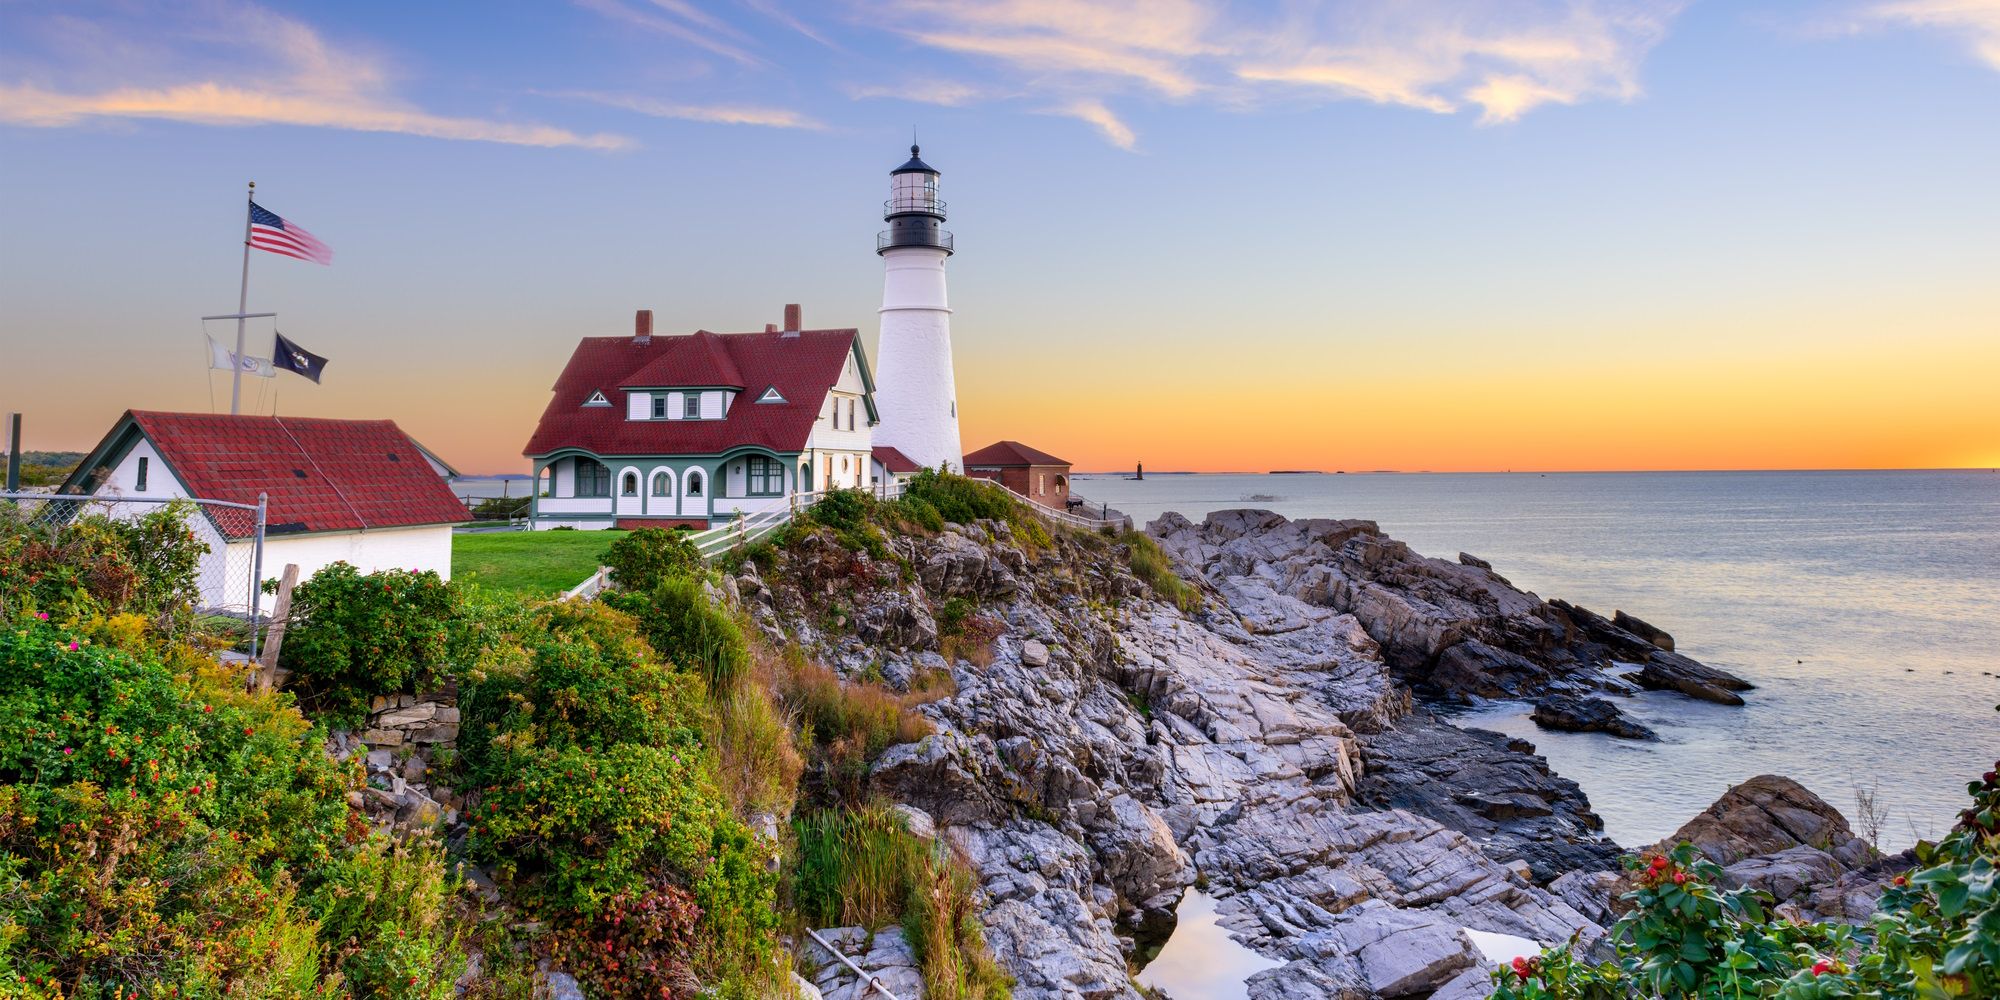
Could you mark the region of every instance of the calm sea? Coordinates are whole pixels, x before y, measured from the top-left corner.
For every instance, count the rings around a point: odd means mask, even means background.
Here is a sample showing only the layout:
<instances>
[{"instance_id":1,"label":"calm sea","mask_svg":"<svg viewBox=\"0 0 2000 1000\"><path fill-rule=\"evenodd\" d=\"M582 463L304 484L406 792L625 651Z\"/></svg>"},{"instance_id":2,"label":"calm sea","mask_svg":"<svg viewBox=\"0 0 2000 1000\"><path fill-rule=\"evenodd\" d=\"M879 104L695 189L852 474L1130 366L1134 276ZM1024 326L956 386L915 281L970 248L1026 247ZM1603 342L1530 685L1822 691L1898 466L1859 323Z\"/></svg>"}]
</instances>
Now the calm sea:
<instances>
[{"instance_id":1,"label":"calm sea","mask_svg":"<svg viewBox=\"0 0 2000 1000\"><path fill-rule=\"evenodd\" d=\"M1459 721L1530 739L1561 773L1580 783L1620 844L1640 846L1667 835L1737 781L1761 773L1789 774L1855 819L1857 792L1873 792L1881 812L1880 842L1889 849L1944 832L1965 803L1964 784L2000 759L2000 474L1981 471L1557 474L1156 475L1143 481L1077 475L1076 492L1146 520L1172 509L1198 520L1210 510L1258 506L1293 517L1367 518L1422 553L1452 558L1462 550L1487 559L1517 586L1600 611L1625 610L1673 633L1680 651L1753 680L1746 708L1728 708L1652 692L1627 701L1626 711L1661 733L1657 744L1542 731L1513 703L1470 710Z\"/></svg>"}]
</instances>

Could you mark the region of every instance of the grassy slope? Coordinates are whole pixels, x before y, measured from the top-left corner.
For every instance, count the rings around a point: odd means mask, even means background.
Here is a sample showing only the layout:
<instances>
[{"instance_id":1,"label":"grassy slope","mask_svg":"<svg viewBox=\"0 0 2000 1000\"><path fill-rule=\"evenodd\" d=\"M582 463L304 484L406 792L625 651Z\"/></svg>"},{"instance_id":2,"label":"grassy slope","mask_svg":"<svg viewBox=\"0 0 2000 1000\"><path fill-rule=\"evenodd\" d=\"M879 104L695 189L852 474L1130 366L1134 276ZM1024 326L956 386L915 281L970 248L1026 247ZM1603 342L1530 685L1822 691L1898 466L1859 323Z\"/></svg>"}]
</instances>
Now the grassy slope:
<instances>
[{"instance_id":1,"label":"grassy slope","mask_svg":"<svg viewBox=\"0 0 2000 1000\"><path fill-rule=\"evenodd\" d=\"M452 579L474 583L487 592L533 597L547 597L575 587L599 568L604 551L624 532L612 530L596 531L533 531L460 534L453 537Z\"/></svg>"}]
</instances>

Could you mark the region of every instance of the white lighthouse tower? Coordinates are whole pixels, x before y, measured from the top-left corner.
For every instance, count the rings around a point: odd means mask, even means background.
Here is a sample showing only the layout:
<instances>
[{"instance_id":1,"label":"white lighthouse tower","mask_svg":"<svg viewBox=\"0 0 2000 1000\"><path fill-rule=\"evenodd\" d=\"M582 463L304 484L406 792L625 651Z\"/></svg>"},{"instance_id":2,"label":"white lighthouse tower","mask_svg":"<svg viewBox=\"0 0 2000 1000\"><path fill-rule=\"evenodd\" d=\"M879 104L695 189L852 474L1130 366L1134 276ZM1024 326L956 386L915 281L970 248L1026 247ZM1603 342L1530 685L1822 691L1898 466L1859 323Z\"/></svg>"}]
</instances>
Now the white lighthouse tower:
<instances>
[{"instance_id":1,"label":"white lighthouse tower","mask_svg":"<svg viewBox=\"0 0 2000 1000\"><path fill-rule=\"evenodd\" d=\"M891 172L891 196L883 208L889 228L878 235L878 254L884 259L886 271L875 377L879 423L873 432L873 443L894 447L922 467L961 470L962 452L959 432L945 275L946 260L953 252L953 236L942 229L946 204L938 198L938 172L920 159L918 146L911 146L911 159Z\"/></svg>"}]
</instances>

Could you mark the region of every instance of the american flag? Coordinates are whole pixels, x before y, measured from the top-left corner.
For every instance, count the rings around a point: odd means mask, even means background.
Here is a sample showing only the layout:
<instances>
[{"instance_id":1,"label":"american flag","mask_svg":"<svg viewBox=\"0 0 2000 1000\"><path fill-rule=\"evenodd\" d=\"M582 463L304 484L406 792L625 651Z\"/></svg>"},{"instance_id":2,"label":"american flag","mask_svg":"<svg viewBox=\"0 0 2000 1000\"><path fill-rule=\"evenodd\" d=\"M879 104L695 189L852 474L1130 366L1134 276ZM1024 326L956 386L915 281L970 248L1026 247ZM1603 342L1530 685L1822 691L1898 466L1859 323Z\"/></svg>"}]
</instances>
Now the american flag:
<instances>
[{"instance_id":1,"label":"american flag","mask_svg":"<svg viewBox=\"0 0 2000 1000\"><path fill-rule=\"evenodd\" d=\"M250 245L259 249L324 265L331 265L333 250L301 227L251 202L250 207Z\"/></svg>"}]
</instances>

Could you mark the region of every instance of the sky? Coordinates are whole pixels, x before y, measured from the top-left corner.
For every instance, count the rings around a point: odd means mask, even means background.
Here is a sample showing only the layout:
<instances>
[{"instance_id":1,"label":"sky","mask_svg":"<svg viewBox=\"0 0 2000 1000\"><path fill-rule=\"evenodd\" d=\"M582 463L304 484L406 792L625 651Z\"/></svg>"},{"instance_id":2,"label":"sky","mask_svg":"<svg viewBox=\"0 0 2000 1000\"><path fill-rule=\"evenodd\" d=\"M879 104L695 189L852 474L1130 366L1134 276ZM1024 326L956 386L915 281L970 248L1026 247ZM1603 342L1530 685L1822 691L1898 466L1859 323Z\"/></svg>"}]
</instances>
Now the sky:
<instances>
[{"instance_id":1,"label":"sky","mask_svg":"<svg viewBox=\"0 0 2000 1000\"><path fill-rule=\"evenodd\" d=\"M577 0L573 3L0 3L0 410L25 412L28 449L88 449L126 408L227 411L228 375L207 370L204 334L231 341L246 191L335 248L329 268L257 252L250 263L249 310L278 312L275 329L330 360L324 381L245 379L246 411L392 419L465 472L525 471L520 451L579 337L629 334L634 309L652 308L660 333L756 331L801 303L808 327L857 327L872 350L882 263L872 252L890 171L914 133L941 172L958 254L949 263L962 434L969 450L1004 437L1101 469L1559 470L2000 467L2000 0ZM268 345L274 320L250 321L251 346Z\"/></svg>"}]
</instances>

